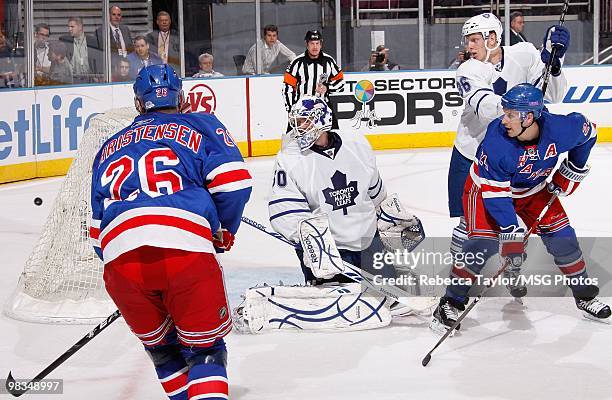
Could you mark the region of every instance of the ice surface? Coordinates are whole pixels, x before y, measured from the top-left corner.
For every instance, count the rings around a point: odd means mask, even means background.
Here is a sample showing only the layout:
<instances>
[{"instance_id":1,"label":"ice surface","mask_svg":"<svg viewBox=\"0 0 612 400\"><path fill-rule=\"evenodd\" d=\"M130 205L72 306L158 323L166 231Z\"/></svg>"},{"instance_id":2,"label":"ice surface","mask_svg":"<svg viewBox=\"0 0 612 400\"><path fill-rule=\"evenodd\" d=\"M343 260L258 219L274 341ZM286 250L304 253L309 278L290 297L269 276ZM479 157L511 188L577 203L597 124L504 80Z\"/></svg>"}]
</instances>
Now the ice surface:
<instances>
[{"instance_id":1,"label":"ice surface","mask_svg":"<svg viewBox=\"0 0 612 400\"><path fill-rule=\"evenodd\" d=\"M462 333L446 341L434 354L428 368L423 368L420 361L438 339L427 328L428 318L407 317L384 329L337 334L279 333L251 336L232 334L228 337L230 392L231 399L255 400L286 399L487 399L611 399L612 326L586 321L580 317L571 299L526 299L524 307L503 298L483 300L463 323ZM163 399L164 395L149 360L123 321L119 320L49 376L64 379L64 395L36 395L35 399ZM451 149L415 150L377 152L378 163L389 192L396 191L406 206L419 216L430 236L447 236L455 223L447 218L446 178ZM24 263L34 245L61 182L61 177L0 186L0 299L3 303L13 290ZM297 282L301 279L295 255L288 246L243 224L233 250L222 257L231 302L236 305L245 288L256 283ZM60 326L31 324L12 320L2 315L0 319L0 378L6 377L10 368L16 378L31 378L84 335L88 328L84 326ZM592 172L575 195L563 200L574 227L580 236L612 236L612 211L609 206L612 181L612 145L598 145L591 156ZM267 225L267 195L271 182L272 157L247 160L255 182L254 194L244 214ZM40 196L45 202L39 208L32 201Z\"/></svg>"}]
</instances>

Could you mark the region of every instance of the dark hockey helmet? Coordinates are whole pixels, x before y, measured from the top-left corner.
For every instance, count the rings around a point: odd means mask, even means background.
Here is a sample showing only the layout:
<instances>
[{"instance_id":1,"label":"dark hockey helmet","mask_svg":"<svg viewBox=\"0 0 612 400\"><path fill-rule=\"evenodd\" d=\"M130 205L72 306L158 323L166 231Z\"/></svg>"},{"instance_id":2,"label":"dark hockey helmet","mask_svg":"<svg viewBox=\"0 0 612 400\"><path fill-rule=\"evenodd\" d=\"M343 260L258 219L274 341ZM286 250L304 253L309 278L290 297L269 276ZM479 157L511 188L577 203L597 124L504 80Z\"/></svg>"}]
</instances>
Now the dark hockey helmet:
<instances>
[{"instance_id":1,"label":"dark hockey helmet","mask_svg":"<svg viewBox=\"0 0 612 400\"><path fill-rule=\"evenodd\" d=\"M306 32L305 39L304 39L306 42L311 41L317 40L321 41L322 40L322 36L319 30L310 30Z\"/></svg>"},{"instance_id":2,"label":"dark hockey helmet","mask_svg":"<svg viewBox=\"0 0 612 400\"><path fill-rule=\"evenodd\" d=\"M152 65L141 69L134 83L133 88L137 102L139 102L143 110L138 111L145 112L162 108L179 107L182 99L182 82L172 67L166 64Z\"/></svg>"},{"instance_id":3,"label":"dark hockey helmet","mask_svg":"<svg viewBox=\"0 0 612 400\"><path fill-rule=\"evenodd\" d=\"M501 104L504 109L520 111L522 120L526 117L527 113L532 112L535 119L539 118L544 107L543 95L540 89L528 83L523 83L515 86L503 95L501 99Z\"/></svg>"}]
</instances>

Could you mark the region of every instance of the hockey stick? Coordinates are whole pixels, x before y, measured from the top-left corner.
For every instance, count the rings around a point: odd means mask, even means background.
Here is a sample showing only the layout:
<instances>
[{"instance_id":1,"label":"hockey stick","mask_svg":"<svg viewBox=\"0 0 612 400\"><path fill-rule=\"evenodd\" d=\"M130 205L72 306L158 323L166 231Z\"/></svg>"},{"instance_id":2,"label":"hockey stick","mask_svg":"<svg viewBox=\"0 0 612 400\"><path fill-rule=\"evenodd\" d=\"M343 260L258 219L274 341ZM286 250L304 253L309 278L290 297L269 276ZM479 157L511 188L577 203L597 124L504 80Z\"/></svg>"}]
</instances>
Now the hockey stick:
<instances>
[{"instance_id":1,"label":"hockey stick","mask_svg":"<svg viewBox=\"0 0 612 400\"><path fill-rule=\"evenodd\" d=\"M414 298L414 295L396 286L386 284L382 285L378 285L374 283L375 278L372 274L349 263L343 260L343 264L346 270L341 274L358 283L361 283L367 287L383 295L391 298L403 304L405 303L399 298ZM301 246L287 239L276 232L269 230L263 225L244 216L240 219L247 224L295 248L301 249Z\"/></svg>"},{"instance_id":2,"label":"hockey stick","mask_svg":"<svg viewBox=\"0 0 612 400\"><path fill-rule=\"evenodd\" d=\"M19 397L28 391L32 386L32 384L41 380L58 367L79 350L86 344L105 329L113 322L121 316L120 310L117 310L109 316L59 357L26 384L17 384L10 371L6 380L5 386L7 391L15 397Z\"/></svg>"},{"instance_id":3,"label":"hockey stick","mask_svg":"<svg viewBox=\"0 0 612 400\"><path fill-rule=\"evenodd\" d=\"M545 96L547 87L549 83L550 76L552 68L553 61L556 55L558 47L553 46L551 52L550 58L545 66L545 70L543 78L542 92ZM563 25L569 6L569 0L564 0L563 8L560 16L559 25Z\"/></svg>"},{"instance_id":4,"label":"hockey stick","mask_svg":"<svg viewBox=\"0 0 612 400\"><path fill-rule=\"evenodd\" d=\"M491 279L487 285L483 290L462 313L453 324L436 344L427 354L423 359L422 362L423 367L427 366L431 359L432 354L436 348L438 348L454 331L461 322L480 300L487 291L492 288L496 278L503 273L509 264L509 260L505 259L501 267ZM529 237L537 227L542 219L548 211L553 202L556 200L560 193L560 189L555 189L552 196L543 208L538 217L527 232L524 238L524 243L526 243Z\"/></svg>"}]
</instances>

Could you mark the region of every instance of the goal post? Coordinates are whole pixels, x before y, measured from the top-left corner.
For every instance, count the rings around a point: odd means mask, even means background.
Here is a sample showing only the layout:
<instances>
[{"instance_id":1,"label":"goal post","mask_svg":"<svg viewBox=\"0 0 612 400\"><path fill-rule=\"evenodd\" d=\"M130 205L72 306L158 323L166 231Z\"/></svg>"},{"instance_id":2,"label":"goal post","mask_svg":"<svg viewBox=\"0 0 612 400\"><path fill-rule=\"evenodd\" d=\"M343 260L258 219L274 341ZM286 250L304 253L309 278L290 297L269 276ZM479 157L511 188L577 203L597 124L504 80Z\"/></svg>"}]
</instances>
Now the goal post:
<instances>
[{"instance_id":1,"label":"goal post","mask_svg":"<svg viewBox=\"0 0 612 400\"><path fill-rule=\"evenodd\" d=\"M61 186L37 243L25 264L16 289L5 306L4 313L12 318L32 322L76 324L97 323L113 312L116 308L106 292L103 279L103 264L94 251L89 239L89 228L91 220L91 208L90 199L92 167L93 160L99 148L107 138L130 124L137 114L133 107L109 110L92 118L89 128L85 131L75 157Z\"/></svg>"}]
</instances>

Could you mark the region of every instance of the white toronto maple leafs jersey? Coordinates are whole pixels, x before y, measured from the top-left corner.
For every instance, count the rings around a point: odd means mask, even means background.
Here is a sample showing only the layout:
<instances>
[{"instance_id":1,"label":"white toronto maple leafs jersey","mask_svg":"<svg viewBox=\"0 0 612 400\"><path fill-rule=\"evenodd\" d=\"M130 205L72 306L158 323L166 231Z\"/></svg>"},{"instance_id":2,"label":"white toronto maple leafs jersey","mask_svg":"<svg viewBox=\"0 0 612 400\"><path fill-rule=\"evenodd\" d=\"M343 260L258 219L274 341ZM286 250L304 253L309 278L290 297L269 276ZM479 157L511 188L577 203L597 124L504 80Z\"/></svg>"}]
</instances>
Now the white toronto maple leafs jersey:
<instances>
[{"instance_id":1,"label":"white toronto maple leafs jersey","mask_svg":"<svg viewBox=\"0 0 612 400\"><path fill-rule=\"evenodd\" d=\"M375 156L370 145L362 134L347 135L329 132L330 144L325 150L315 146L302 153L294 141L286 140L276 159L273 182L269 203L269 214L272 227L286 238L299 243L298 225L301 220L317 215L328 214L331 232L338 248L356 251L363 250L369 246L377 230L376 207L386 198L386 191L376 165Z\"/></svg>"},{"instance_id":2,"label":"white toronto maple leafs jersey","mask_svg":"<svg viewBox=\"0 0 612 400\"><path fill-rule=\"evenodd\" d=\"M541 60L539 51L531 43L523 42L510 46L502 46L502 61L496 65L471 59L460 65L456 72L456 84L465 104L454 145L461 154L467 158L474 159L477 148L484 136L489 123L503 114L501 104L501 96L514 86L521 83L530 83L541 88L545 65ZM550 77L545 99L553 103L561 101L567 86L567 82L563 72L557 77Z\"/></svg>"}]
</instances>

